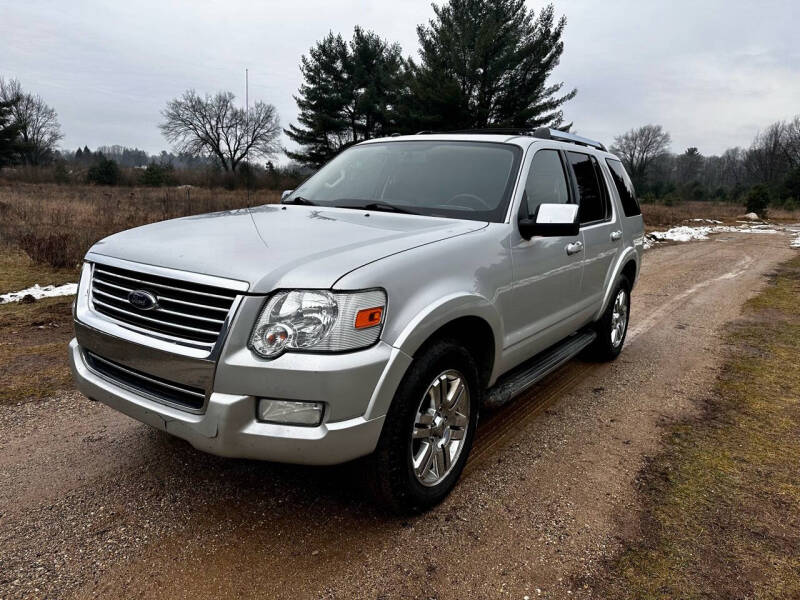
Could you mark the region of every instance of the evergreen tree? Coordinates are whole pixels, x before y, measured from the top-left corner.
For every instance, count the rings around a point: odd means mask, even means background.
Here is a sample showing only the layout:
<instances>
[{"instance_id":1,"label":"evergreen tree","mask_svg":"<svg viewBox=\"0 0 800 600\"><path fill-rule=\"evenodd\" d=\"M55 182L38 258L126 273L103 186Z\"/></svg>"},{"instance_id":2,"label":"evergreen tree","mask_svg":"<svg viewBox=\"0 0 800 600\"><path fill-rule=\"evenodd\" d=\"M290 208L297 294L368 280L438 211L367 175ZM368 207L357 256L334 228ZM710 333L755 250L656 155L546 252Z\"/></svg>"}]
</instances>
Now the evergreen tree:
<instances>
[{"instance_id":1,"label":"evergreen tree","mask_svg":"<svg viewBox=\"0 0 800 600\"><path fill-rule=\"evenodd\" d=\"M560 127L563 120L562 105L577 94L575 89L560 95L564 83L548 83L548 78L559 62L564 46L561 37L567 20L563 17L556 21L553 6L548 4L537 16L526 8L524 0L450 0L446 5L434 6L435 18L417 29L420 45L421 64L409 61L410 76L404 110L404 130L415 128L445 130L496 127L532 129L541 126Z\"/></svg>"},{"instance_id":2,"label":"evergreen tree","mask_svg":"<svg viewBox=\"0 0 800 600\"><path fill-rule=\"evenodd\" d=\"M372 32L356 27L352 39L348 44L341 36L331 33L311 48L308 55L301 58L301 71L304 81L295 99L299 107L298 125L291 124L285 132L294 141L304 148L298 152L287 152L288 156L304 164L316 167L320 166L345 147L359 141L389 133L393 128L393 109L397 104L402 85L402 60L400 47L396 44L390 44Z\"/></svg>"},{"instance_id":3,"label":"evergreen tree","mask_svg":"<svg viewBox=\"0 0 800 600\"><path fill-rule=\"evenodd\" d=\"M19 139L21 131L20 124L14 121L12 113L13 107L13 101L0 101L0 167L17 162L19 155Z\"/></svg>"}]
</instances>

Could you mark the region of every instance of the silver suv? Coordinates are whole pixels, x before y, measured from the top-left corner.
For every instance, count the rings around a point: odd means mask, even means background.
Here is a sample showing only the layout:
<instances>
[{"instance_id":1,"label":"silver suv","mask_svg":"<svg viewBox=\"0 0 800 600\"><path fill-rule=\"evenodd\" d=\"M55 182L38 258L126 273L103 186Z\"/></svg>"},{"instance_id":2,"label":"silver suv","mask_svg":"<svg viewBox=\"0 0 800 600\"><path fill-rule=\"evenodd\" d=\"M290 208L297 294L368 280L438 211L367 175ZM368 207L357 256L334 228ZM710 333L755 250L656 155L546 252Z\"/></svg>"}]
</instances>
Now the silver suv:
<instances>
[{"instance_id":1,"label":"silver suv","mask_svg":"<svg viewBox=\"0 0 800 600\"><path fill-rule=\"evenodd\" d=\"M498 131L419 135L370 140L344 151L294 191L284 193L281 204L177 219L121 232L96 243L86 256L74 312L76 337L70 344L71 366L79 389L86 395L214 454L304 464L335 464L365 456L380 498L396 510L422 510L441 500L454 487L471 449L481 404L508 400L587 347L599 359L614 359L621 351L627 328L630 299L642 256L643 224L631 182L618 159L597 142L548 128L529 133Z\"/></svg>"}]
</instances>

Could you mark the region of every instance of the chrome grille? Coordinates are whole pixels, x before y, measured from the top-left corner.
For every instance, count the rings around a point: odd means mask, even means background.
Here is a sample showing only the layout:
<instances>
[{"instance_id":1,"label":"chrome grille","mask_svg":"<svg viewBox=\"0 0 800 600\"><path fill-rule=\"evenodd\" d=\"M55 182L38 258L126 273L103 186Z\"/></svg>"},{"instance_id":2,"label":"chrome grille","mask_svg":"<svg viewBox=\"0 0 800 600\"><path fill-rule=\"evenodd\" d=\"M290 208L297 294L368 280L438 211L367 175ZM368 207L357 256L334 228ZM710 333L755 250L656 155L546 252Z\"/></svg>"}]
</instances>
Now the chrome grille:
<instances>
[{"instance_id":1,"label":"chrome grille","mask_svg":"<svg viewBox=\"0 0 800 600\"><path fill-rule=\"evenodd\" d=\"M93 270L91 294L94 311L121 322L126 323L178 342L201 343L212 347L216 342L238 292L227 289L124 269L96 263ZM146 291L154 295L158 301L156 307L148 310L137 308L127 299L132 291Z\"/></svg>"},{"instance_id":2,"label":"chrome grille","mask_svg":"<svg viewBox=\"0 0 800 600\"><path fill-rule=\"evenodd\" d=\"M129 388L136 392L141 392L167 402L195 410L199 410L203 408L205 401L205 390L188 386L143 373L114 362L87 351L84 355L88 365L91 369L110 380Z\"/></svg>"}]
</instances>

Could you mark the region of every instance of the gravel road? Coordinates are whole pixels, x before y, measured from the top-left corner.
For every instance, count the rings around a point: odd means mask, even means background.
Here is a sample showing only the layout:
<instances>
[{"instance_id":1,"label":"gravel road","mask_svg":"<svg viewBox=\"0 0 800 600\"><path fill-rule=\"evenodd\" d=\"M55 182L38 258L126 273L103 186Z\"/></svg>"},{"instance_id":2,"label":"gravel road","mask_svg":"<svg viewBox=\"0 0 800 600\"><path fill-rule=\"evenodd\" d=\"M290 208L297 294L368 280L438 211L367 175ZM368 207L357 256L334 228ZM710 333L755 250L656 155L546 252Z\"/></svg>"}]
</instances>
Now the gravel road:
<instances>
[{"instance_id":1,"label":"gravel road","mask_svg":"<svg viewBox=\"0 0 800 600\"><path fill-rule=\"evenodd\" d=\"M303 598L591 598L587 576L618 552L627 536L635 535L637 522L636 476L648 457L658 451L664 424L695 410L694 400L710 389L720 364L719 335L776 264L795 255L785 235L722 234L709 240L649 250L633 300L631 327L623 355L611 365L574 360L508 406L483 415L475 447L463 479L449 499L428 514L408 519L392 518L371 506L358 463L334 468L302 468L213 457L72 392L41 402L0 409L0 598L201 598L218 597Z\"/></svg>"}]
</instances>

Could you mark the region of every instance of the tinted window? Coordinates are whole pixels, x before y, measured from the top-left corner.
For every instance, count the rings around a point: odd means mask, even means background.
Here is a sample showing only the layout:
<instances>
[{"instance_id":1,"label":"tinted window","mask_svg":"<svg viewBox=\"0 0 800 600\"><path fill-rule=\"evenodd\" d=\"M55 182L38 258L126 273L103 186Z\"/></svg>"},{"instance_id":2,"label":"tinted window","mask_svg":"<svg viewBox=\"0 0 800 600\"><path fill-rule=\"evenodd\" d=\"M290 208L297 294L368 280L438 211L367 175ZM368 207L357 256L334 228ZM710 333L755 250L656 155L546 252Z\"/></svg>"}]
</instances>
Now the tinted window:
<instances>
[{"instance_id":1,"label":"tinted window","mask_svg":"<svg viewBox=\"0 0 800 600\"><path fill-rule=\"evenodd\" d=\"M641 214L641 210L636 196L633 184L620 161L611 159L605 159L610 170L614 184L619 195L625 216L633 216Z\"/></svg>"},{"instance_id":2,"label":"tinted window","mask_svg":"<svg viewBox=\"0 0 800 600\"><path fill-rule=\"evenodd\" d=\"M567 156L575 176L579 195L579 218L581 223L588 223L605 219L607 215L607 201L597 177L596 163L590 155L568 151Z\"/></svg>"},{"instance_id":3,"label":"tinted window","mask_svg":"<svg viewBox=\"0 0 800 600\"><path fill-rule=\"evenodd\" d=\"M558 152L554 150L541 150L534 155L528 175L525 189L528 208L528 215L533 216L541 203L569 203L569 197L566 179L562 163Z\"/></svg>"},{"instance_id":4,"label":"tinted window","mask_svg":"<svg viewBox=\"0 0 800 600\"><path fill-rule=\"evenodd\" d=\"M419 214L496 222L503 221L521 160L521 148L512 145L482 142L428 141L370 143L353 147L340 154L294 191L287 201L299 196L320 206L344 206L350 208L376 202L390 204Z\"/></svg>"}]
</instances>

